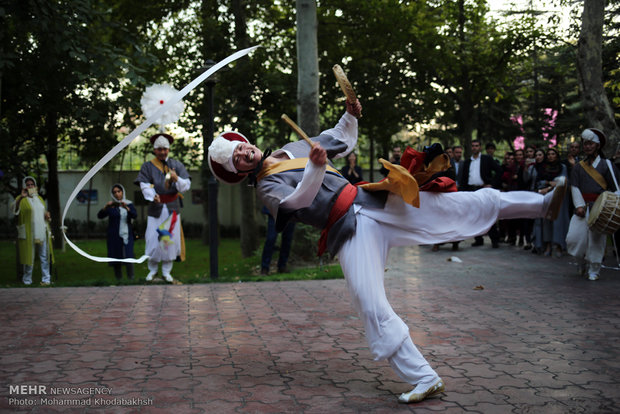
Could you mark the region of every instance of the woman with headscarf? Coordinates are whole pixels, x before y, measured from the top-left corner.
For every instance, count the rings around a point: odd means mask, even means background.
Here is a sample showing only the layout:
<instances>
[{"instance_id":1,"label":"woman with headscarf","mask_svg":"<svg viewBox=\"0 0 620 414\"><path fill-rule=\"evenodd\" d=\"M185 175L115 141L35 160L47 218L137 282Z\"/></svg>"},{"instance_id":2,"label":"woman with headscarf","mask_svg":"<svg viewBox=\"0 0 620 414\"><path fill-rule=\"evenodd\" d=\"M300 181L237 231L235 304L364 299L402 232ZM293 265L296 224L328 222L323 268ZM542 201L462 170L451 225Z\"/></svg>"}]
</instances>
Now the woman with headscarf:
<instances>
[{"instance_id":1,"label":"woman with headscarf","mask_svg":"<svg viewBox=\"0 0 620 414\"><path fill-rule=\"evenodd\" d=\"M535 225L534 233L536 238L535 245L539 254L544 248L544 256L552 256L554 245L556 257L561 257L566 248L566 244L565 240L568 229L569 218L567 206L562 206L559 214L556 220L552 221L545 219L537 219ZM551 191L554 187L558 177L567 177L567 170L565 165L561 163L559 152L554 148L549 148L544 156L542 164L538 162L540 149L536 153L536 158L537 162L535 165L536 170L535 189L541 194L545 194Z\"/></svg>"},{"instance_id":2,"label":"woman with headscarf","mask_svg":"<svg viewBox=\"0 0 620 414\"><path fill-rule=\"evenodd\" d=\"M97 217L101 219L108 217L107 245L108 253L108 257L121 259L128 258L134 258L133 246L134 242L133 232L131 220L137 218L137 212L132 202L125 198L125 188L120 184L114 184L111 189L111 194L112 200L107 203L98 213ZM117 280L122 280L122 273L121 262L111 262L110 265L114 267L114 273ZM127 278L132 280L134 276L134 269L132 263L125 263L127 271Z\"/></svg>"},{"instance_id":3,"label":"woman with headscarf","mask_svg":"<svg viewBox=\"0 0 620 414\"><path fill-rule=\"evenodd\" d=\"M32 285L32 276L35 254L39 257L41 264L42 278L41 285L45 286L50 285L50 263L53 263L53 253L51 249L51 232L49 228L50 214L46 209L44 200L39 196L35 178L28 176L22 180L22 192L15 200L13 212L17 217L17 229L19 262L23 267L22 281L26 285Z\"/></svg>"}]
</instances>

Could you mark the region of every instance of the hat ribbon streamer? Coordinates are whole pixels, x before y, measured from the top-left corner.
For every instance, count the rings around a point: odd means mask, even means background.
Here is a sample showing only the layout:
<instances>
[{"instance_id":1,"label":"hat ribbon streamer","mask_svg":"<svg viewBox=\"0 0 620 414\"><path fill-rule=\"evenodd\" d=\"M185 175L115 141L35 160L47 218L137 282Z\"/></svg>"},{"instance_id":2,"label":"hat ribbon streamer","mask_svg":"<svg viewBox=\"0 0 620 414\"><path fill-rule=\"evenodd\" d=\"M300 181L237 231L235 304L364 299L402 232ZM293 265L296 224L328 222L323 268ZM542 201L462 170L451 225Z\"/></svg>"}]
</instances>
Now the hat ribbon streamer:
<instances>
[{"instance_id":1,"label":"hat ribbon streamer","mask_svg":"<svg viewBox=\"0 0 620 414\"><path fill-rule=\"evenodd\" d=\"M115 258L93 256L85 252L72 242L68 237L66 233L66 227L64 223L67 212L71 204L79 192L96 173L115 156L141 134L159 118L164 113L204 81L219 70L230 63L248 54L260 46L254 46L236 52L216 64L201 74L181 90L176 93L173 98L169 100L150 117L141 124L115 146L92 167L79 182L69 197L64 209L61 222L61 228L66 242L79 254L91 260L98 262L111 262L142 263L150 256L144 255L138 259L132 258L121 259Z\"/></svg>"}]
</instances>

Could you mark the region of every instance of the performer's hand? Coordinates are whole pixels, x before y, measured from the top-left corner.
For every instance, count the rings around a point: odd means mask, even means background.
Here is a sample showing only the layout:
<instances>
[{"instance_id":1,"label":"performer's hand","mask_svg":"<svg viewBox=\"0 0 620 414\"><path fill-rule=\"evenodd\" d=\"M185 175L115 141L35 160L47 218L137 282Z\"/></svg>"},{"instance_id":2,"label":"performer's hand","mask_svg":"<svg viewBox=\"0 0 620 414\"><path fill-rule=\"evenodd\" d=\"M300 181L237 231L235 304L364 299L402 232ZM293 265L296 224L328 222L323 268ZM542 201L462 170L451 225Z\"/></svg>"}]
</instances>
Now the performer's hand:
<instances>
[{"instance_id":1,"label":"performer's hand","mask_svg":"<svg viewBox=\"0 0 620 414\"><path fill-rule=\"evenodd\" d=\"M161 202L160 198L158 194L157 193L154 197L154 198L153 202L157 203L161 203Z\"/></svg>"},{"instance_id":2,"label":"performer's hand","mask_svg":"<svg viewBox=\"0 0 620 414\"><path fill-rule=\"evenodd\" d=\"M309 155L309 159L316 165L321 166L326 164L327 160L327 156L326 151L319 143L315 143L312 148Z\"/></svg>"},{"instance_id":3,"label":"performer's hand","mask_svg":"<svg viewBox=\"0 0 620 414\"><path fill-rule=\"evenodd\" d=\"M584 216L585 218L585 208L583 207L576 207L574 211L575 215L576 215L583 218Z\"/></svg>"},{"instance_id":4,"label":"performer's hand","mask_svg":"<svg viewBox=\"0 0 620 414\"><path fill-rule=\"evenodd\" d=\"M46 211L44 214L44 219L49 222L51 221L51 215L49 211Z\"/></svg>"},{"instance_id":5,"label":"performer's hand","mask_svg":"<svg viewBox=\"0 0 620 414\"><path fill-rule=\"evenodd\" d=\"M176 182L178 180L178 176L175 170L173 169L171 169L169 173L170 173L170 182Z\"/></svg>"},{"instance_id":6,"label":"performer's hand","mask_svg":"<svg viewBox=\"0 0 620 414\"><path fill-rule=\"evenodd\" d=\"M346 103L346 109L348 113L359 119L361 117L362 113L362 106L358 99L356 99L356 101L352 103L347 100Z\"/></svg>"},{"instance_id":7,"label":"performer's hand","mask_svg":"<svg viewBox=\"0 0 620 414\"><path fill-rule=\"evenodd\" d=\"M26 188L25 188L23 189L22 189L21 193L21 197L25 197L24 198L28 196L28 192Z\"/></svg>"}]
</instances>

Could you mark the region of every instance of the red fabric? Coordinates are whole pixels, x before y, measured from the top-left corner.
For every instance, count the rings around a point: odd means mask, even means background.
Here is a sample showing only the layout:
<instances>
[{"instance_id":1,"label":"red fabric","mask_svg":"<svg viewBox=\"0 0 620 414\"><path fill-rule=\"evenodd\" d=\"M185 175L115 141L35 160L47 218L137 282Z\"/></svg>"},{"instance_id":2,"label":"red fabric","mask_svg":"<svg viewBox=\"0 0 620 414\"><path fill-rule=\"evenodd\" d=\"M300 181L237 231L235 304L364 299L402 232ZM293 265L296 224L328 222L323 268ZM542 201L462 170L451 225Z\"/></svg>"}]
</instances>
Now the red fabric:
<instances>
[{"instance_id":1,"label":"red fabric","mask_svg":"<svg viewBox=\"0 0 620 414\"><path fill-rule=\"evenodd\" d=\"M177 212L173 210L171 222L168 230L171 235L173 234L173 231L177 221Z\"/></svg>"},{"instance_id":2,"label":"red fabric","mask_svg":"<svg viewBox=\"0 0 620 414\"><path fill-rule=\"evenodd\" d=\"M448 177L438 177L421 186L419 191L440 192L457 192L457 188L456 184L454 180Z\"/></svg>"},{"instance_id":3,"label":"red fabric","mask_svg":"<svg viewBox=\"0 0 620 414\"><path fill-rule=\"evenodd\" d=\"M350 184L347 184L338 196L335 203L330 211L326 225L321 234L318 244L318 256L321 256L325 251L327 247L327 241L328 233L331 228L340 218L344 216L352 204L358 191L357 187Z\"/></svg>"},{"instance_id":4,"label":"red fabric","mask_svg":"<svg viewBox=\"0 0 620 414\"><path fill-rule=\"evenodd\" d=\"M585 202L595 202L600 194L590 193L584 193L582 194Z\"/></svg>"},{"instance_id":5,"label":"red fabric","mask_svg":"<svg viewBox=\"0 0 620 414\"><path fill-rule=\"evenodd\" d=\"M177 199L179 195L178 193L174 194L164 195L159 194L160 202L165 204L173 201Z\"/></svg>"},{"instance_id":6,"label":"red fabric","mask_svg":"<svg viewBox=\"0 0 620 414\"><path fill-rule=\"evenodd\" d=\"M424 166L424 161L427 153L417 151L410 147L407 147L402 155L400 165L409 171L411 175L413 175L421 170Z\"/></svg>"}]
</instances>

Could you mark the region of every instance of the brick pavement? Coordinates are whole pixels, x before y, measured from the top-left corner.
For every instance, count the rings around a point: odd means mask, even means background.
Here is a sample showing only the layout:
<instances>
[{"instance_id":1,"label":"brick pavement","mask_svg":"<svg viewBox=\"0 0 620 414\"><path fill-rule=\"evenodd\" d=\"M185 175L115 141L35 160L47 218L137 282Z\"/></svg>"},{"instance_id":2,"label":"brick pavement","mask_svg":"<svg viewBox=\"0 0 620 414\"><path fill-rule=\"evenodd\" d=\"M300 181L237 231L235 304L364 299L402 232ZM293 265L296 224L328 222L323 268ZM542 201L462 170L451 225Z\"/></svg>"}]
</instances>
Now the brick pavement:
<instances>
[{"instance_id":1,"label":"brick pavement","mask_svg":"<svg viewBox=\"0 0 620 414\"><path fill-rule=\"evenodd\" d=\"M2 325L0 367L0 412L283 413L427 412L532 413L583 413L620 412L620 298L620 271L604 270L600 281L591 282L577 277L569 258L558 259L536 256L513 247L473 248L464 242L462 251L453 254L446 245L436 254L427 247L396 249L391 252L386 277L387 293L395 309L409 325L415 342L446 383L447 393L416 405L397 404L396 395L410 389L397 378L385 361L374 362L366 346L360 321L352 310L343 280L168 286L0 289L0 318ZM45 385L48 395L10 395L9 385ZM52 389L83 390L90 387L103 395L50 395ZM38 405L28 408L9 405L9 398ZM86 407L57 405L72 398ZM446 261L454 254L464 263Z\"/></svg>"}]
</instances>

